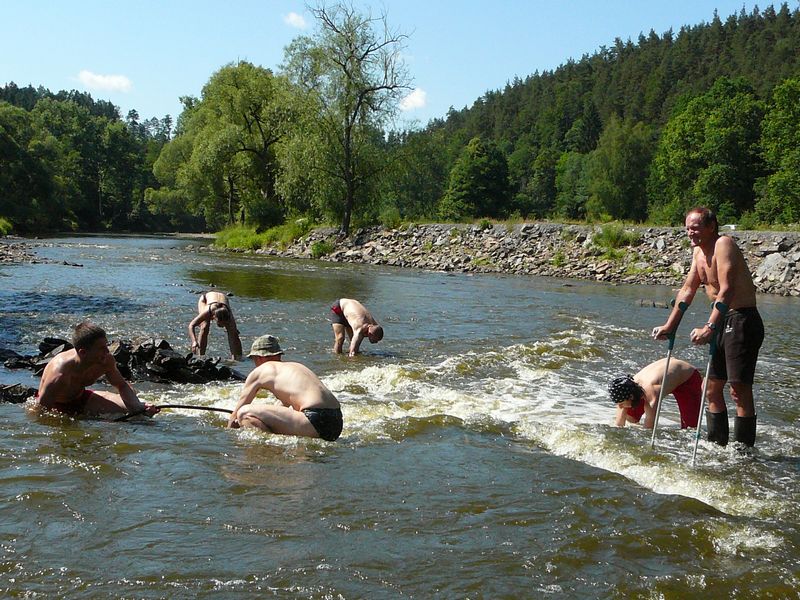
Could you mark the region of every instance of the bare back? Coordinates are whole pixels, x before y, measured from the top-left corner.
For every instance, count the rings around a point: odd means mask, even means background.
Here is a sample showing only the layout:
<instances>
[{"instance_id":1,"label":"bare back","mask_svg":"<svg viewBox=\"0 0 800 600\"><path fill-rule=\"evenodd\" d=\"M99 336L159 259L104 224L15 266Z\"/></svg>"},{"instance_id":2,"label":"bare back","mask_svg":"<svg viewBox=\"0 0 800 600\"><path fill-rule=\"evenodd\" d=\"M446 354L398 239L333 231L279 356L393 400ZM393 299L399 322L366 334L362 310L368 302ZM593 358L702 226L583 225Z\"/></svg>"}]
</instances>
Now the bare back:
<instances>
[{"instance_id":1,"label":"bare back","mask_svg":"<svg viewBox=\"0 0 800 600\"><path fill-rule=\"evenodd\" d=\"M359 329L364 325L379 325L363 304L354 299L344 298L340 298L340 306L345 318L354 332Z\"/></svg>"},{"instance_id":2,"label":"bare back","mask_svg":"<svg viewBox=\"0 0 800 600\"><path fill-rule=\"evenodd\" d=\"M666 359L660 359L648 365L642 369L634 376L634 380L641 385L644 390L648 400L652 404L656 402L659 394L665 367ZM682 360L672 358L669 363L665 387L665 395L672 393L673 390L687 381L697 369L688 362Z\"/></svg>"},{"instance_id":3,"label":"bare back","mask_svg":"<svg viewBox=\"0 0 800 600\"><path fill-rule=\"evenodd\" d=\"M319 379L312 371L303 365L295 362L270 361L264 363L255 369L248 377L245 387L250 383L254 384L260 389L266 389L273 393L284 405L299 411L310 408L339 408L340 404L332 393Z\"/></svg>"},{"instance_id":4,"label":"bare back","mask_svg":"<svg viewBox=\"0 0 800 600\"><path fill-rule=\"evenodd\" d=\"M109 353L104 361L84 367L78 357L76 350L72 349L59 354L50 361L43 372L38 393L39 403L46 408L54 408L60 405L65 406L75 403L83 392L85 388L93 384L101 377L116 367L113 358Z\"/></svg>"}]
</instances>

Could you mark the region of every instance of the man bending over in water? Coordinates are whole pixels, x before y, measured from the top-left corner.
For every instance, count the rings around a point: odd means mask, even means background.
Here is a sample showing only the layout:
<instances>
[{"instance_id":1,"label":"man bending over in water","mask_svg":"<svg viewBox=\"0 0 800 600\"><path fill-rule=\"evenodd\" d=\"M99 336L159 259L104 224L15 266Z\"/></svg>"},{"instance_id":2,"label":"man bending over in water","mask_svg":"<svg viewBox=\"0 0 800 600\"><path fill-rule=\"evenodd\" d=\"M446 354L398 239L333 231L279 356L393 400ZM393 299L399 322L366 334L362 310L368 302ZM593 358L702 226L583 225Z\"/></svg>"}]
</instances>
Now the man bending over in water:
<instances>
[{"instance_id":1,"label":"man bending over in water","mask_svg":"<svg viewBox=\"0 0 800 600\"><path fill-rule=\"evenodd\" d=\"M623 426L627 423L639 423L643 414L645 416L644 427L650 429L654 426L655 416L666 360L661 359L646 366L633 376L625 375L613 379L608 386L609 394L617 406L615 426ZM673 358L669 364L662 401L669 393L675 396L680 411L681 428L696 427L700 409L702 390L702 377L697 369L688 362Z\"/></svg>"},{"instance_id":2,"label":"man bending over in water","mask_svg":"<svg viewBox=\"0 0 800 600\"><path fill-rule=\"evenodd\" d=\"M50 361L44 370L36 397L40 406L72 415L95 415L111 413L142 412L150 416L160 411L157 407L139 400L134 390L119 372L114 357L109 353L107 335L102 328L84 321L75 327L72 341L74 348L60 353ZM119 393L85 389L103 376Z\"/></svg>"},{"instance_id":3,"label":"man bending over in water","mask_svg":"<svg viewBox=\"0 0 800 600\"><path fill-rule=\"evenodd\" d=\"M242 355L242 346L237 325L226 295L220 292L211 291L200 295L198 302L198 315L189 323L189 335L191 342L191 352L205 355L207 347L210 325L212 321L216 321L218 326L226 329L230 351L234 359L239 360ZM195 329L199 326L199 337L195 337Z\"/></svg>"},{"instance_id":4,"label":"man bending over in water","mask_svg":"<svg viewBox=\"0 0 800 600\"><path fill-rule=\"evenodd\" d=\"M318 438L334 442L341 434L343 423L340 405L336 398L311 370L298 362L282 362L282 351L276 338L270 335L258 337L253 343L250 355L257 367L247 377L238 402L228 422L228 427L254 427L270 433ZM282 405L251 404L261 388L272 392Z\"/></svg>"},{"instance_id":5,"label":"man bending over in water","mask_svg":"<svg viewBox=\"0 0 800 600\"><path fill-rule=\"evenodd\" d=\"M345 298L341 298L331 306L330 317L334 334L334 353L341 354L346 334L351 340L349 351L349 356L353 356L358 352L361 343L366 336L372 344L379 342L383 337L383 329L366 308L357 300Z\"/></svg>"}]
</instances>

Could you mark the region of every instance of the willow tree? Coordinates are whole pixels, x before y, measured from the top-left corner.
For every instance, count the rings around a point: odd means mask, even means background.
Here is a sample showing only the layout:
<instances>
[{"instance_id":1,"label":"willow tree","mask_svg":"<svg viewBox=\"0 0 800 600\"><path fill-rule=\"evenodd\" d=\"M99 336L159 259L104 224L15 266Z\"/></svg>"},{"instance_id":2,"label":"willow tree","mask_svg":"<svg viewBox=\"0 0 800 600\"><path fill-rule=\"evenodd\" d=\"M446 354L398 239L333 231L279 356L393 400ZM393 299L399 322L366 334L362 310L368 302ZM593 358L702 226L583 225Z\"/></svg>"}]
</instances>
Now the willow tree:
<instances>
[{"instance_id":1,"label":"willow tree","mask_svg":"<svg viewBox=\"0 0 800 600\"><path fill-rule=\"evenodd\" d=\"M307 129L303 141L316 147L312 163L303 166L316 170L318 176L328 180L319 187L338 196L336 211L341 217L341 232L348 234L354 209L384 167L380 160L376 160L376 132L395 115L401 97L411 83L400 57L407 36L390 29L385 13L378 17L358 12L351 4L338 3L331 6L321 5L310 9L318 24L318 31L312 36L299 36L286 48L284 70L288 77L307 92L314 104L313 127Z\"/></svg>"},{"instance_id":2,"label":"willow tree","mask_svg":"<svg viewBox=\"0 0 800 600\"><path fill-rule=\"evenodd\" d=\"M286 208L275 187L278 170L277 147L290 130L295 119L294 101L285 78L274 76L270 70L242 61L223 67L213 74L203 89L201 99L186 99L178 134L162 151L154 170L163 187L159 190L148 190L147 199L156 212L177 216L176 210L182 197L187 210L195 214L201 210L210 226L215 227L233 223L240 214L249 222L262 226L274 225L283 219Z\"/></svg>"}]
</instances>

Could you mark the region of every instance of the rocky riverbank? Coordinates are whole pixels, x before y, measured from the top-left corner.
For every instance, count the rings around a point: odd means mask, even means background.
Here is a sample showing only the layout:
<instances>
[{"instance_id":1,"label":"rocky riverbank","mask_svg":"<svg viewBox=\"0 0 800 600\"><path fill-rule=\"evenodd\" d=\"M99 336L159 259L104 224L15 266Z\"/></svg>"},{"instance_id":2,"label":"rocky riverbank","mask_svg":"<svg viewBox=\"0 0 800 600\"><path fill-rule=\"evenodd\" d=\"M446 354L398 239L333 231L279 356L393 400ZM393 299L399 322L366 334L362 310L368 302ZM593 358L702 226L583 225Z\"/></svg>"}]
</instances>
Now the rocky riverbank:
<instances>
[{"instance_id":1,"label":"rocky riverbank","mask_svg":"<svg viewBox=\"0 0 800 600\"><path fill-rule=\"evenodd\" d=\"M359 229L350 237L342 238L334 228L318 228L285 249L269 248L255 251L260 254L300 258L320 256L321 260L416 268L439 271L486 272L559 277L632 284L681 285L691 263L691 252L683 228L625 227L634 240L627 246L609 249L599 242L603 227L544 223L527 223L513 226L501 225L488 226L433 224L415 225L402 229L369 228ZM800 297L800 232L723 231L735 239L744 252L759 292Z\"/></svg>"}]
</instances>

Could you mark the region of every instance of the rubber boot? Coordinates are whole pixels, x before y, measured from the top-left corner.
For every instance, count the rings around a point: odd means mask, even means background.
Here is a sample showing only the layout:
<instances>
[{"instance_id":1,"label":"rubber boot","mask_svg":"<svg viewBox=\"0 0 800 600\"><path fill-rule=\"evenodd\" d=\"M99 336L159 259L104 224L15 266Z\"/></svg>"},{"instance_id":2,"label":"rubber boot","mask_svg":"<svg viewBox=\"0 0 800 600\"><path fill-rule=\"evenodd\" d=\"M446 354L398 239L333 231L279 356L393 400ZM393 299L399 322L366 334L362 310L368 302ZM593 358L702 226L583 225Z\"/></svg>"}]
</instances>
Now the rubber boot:
<instances>
[{"instance_id":1,"label":"rubber boot","mask_svg":"<svg viewBox=\"0 0 800 600\"><path fill-rule=\"evenodd\" d=\"M707 410L706 412L707 428L707 439L721 446L727 446L729 439L729 430L728 415L727 411L719 413L713 413Z\"/></svg>"},{"instance_id":2,"label":"rubber boot","mask_svg":"<svg viewBox=\"0 0 800 600\"><path fill-rule=\"evenodd\" d=\"M757 416L745 417L736 416L734 422L734 440L743 444L747 447L753 447L756 439L756 422Z\"/></svg>"}]
</instances>

